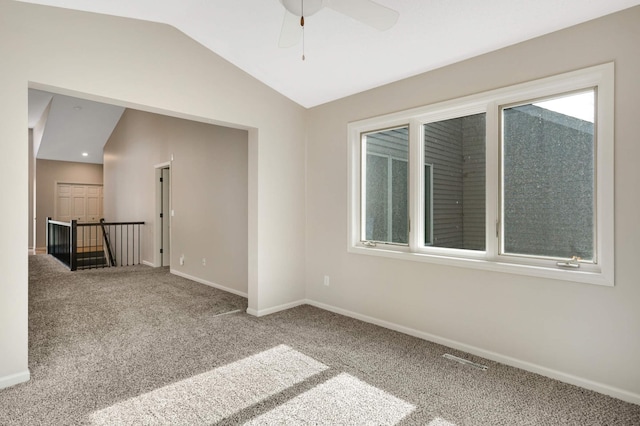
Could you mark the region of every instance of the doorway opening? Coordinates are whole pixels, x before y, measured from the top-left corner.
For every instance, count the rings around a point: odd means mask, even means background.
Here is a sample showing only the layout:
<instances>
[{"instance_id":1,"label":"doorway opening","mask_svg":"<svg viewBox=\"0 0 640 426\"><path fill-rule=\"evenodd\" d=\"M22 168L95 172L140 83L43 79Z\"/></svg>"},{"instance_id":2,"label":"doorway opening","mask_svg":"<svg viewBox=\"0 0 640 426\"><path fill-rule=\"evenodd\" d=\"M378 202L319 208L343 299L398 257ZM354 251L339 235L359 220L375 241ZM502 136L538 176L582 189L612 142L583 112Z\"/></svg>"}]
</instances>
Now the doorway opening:
<instances>
[{"instance_id":1,"label":"doorway opening","mask_svg":"<svg viewBox=\"0 0 640 426\"><path fill-rule=\"evenodd\" d=\"M156 172L156 230L156 244L157 250L155 258L158 260L154 263L158 266L163 267L170 266L171 226L170 227L171 217L171 182L170 163L165 163L155 166Z\"/></svg>"}]
</instances>

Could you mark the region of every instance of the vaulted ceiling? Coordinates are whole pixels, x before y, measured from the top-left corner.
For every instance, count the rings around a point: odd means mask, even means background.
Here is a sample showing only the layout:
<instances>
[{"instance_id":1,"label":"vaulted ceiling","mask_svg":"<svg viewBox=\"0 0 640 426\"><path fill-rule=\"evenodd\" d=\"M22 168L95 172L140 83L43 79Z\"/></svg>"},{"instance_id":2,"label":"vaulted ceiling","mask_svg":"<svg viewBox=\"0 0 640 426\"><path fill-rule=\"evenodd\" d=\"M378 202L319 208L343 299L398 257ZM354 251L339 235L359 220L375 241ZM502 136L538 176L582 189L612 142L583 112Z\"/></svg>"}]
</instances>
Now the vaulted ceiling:
<instances>
[{"instance_id":1,"label":"vaulted ceiling","mask_svg":"<svg viewBox=\"0 0 640 426\"><path fill-rule=\"evenodd\" d=\"M371 0L299 0L321 2L326 6L305 19L304 42L304 61L302 41L286 48L279 47L279 39L286 11L280 0L235 0L231 1L169 0L20 0L27 2L157 22L171 25L266 84L304 107L311 107L453 63L640 4L640 0L517 0L375 0L380 4L399 12L397 22L388 30L380 31L331 8L336 2L365 3Z\"/></svg>"}]
</instances>

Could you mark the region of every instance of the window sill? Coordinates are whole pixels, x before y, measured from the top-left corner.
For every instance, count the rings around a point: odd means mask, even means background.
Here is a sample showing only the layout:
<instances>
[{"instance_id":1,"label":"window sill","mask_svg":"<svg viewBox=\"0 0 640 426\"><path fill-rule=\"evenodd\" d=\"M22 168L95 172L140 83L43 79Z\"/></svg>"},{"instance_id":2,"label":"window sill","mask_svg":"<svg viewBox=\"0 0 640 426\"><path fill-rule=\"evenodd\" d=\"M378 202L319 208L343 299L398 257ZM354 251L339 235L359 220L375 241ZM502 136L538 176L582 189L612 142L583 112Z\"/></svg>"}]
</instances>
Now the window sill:
<instances>
[{"instance_id":1,"label":"window sill","mask_svg":"<svg viewBox=\"0 0 640 426\"><path fill-rule=\"evenodd\" d=\"M509 263L476 258L465 258L394 250L389 247L364 247L349 245L348 253L381 257L402 260L437 264L441 265L474 269L542 278L613 287L614 283L613 273L609 273L571 269L561 269L557 267L547 267L530 265L519 263Z\"/></svg>"}]
</instances>

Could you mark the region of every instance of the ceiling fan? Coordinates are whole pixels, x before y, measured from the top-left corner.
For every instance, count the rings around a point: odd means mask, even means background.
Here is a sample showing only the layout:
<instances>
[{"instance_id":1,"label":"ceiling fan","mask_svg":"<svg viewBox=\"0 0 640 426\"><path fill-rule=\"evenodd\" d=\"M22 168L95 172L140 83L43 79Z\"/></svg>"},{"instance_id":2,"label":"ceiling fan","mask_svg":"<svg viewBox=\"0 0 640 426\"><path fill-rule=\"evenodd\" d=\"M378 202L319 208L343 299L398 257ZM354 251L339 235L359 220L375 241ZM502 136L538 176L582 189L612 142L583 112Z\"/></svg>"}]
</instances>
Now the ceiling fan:
<instances>
[{"instance_id":1,"label":"ceiling fan","mask_svg":"<svg viewBox=\"0 0 640 426\"><path fill-rule=\"evenodd\" d=\"M304 18L313 15L324 7L327 7L381 31L391 28L397 21L399 13L396 11L371 0L279 0L286 9L279 41L279 47L290 47L296 45L303 38Z\"/></svg>"}]
</instances>

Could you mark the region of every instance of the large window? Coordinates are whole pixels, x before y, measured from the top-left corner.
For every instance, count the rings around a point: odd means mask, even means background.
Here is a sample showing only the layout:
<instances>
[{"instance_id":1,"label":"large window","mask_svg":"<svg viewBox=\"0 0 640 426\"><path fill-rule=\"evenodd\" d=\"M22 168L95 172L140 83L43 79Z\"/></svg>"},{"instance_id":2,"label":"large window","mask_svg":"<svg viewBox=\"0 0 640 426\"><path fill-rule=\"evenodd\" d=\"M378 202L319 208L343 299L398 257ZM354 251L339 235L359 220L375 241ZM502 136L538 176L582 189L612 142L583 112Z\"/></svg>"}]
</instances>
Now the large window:
<instances>
[{"instance_id":1,"label":"large window","mask_svg":"<svg viewBox=\"0 0 640 426\"><path fill-rule=\"evenodd\" d=\"M478 268L613 286L613 64L608 64L579 71L412 110L350 124L350 251L360 253Z\"/></svg>"}]
</instances>

